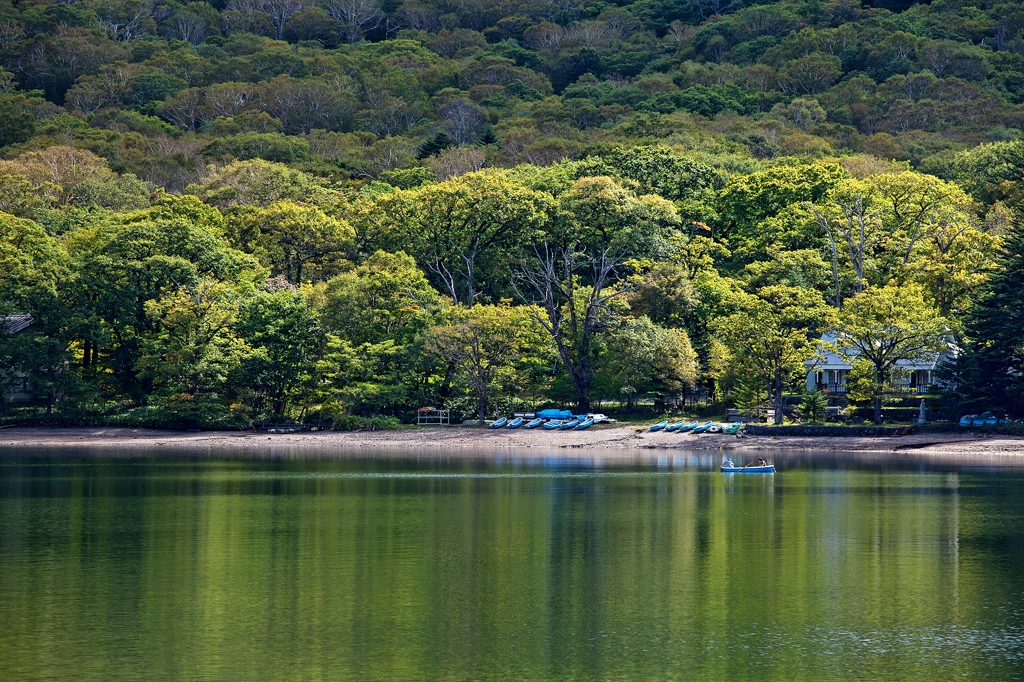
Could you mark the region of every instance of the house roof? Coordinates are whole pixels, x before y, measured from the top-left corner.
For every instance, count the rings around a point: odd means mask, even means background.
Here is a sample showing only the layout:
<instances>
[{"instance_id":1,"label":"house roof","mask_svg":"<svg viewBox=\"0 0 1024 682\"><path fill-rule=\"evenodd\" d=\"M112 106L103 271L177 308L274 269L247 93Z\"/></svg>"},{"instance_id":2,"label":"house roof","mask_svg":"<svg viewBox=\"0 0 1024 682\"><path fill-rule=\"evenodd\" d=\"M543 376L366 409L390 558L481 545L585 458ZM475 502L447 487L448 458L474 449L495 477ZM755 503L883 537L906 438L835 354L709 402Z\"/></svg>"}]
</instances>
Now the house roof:
<instances>
[{"instance_id":1,"label":"house roof","mask_svg":"<svg viewBox=\"0 0 1024 682\"><path fill-rule=\"evenodd\" d=\"M35 321L31 315L9 315L0 317L0 324L5 332L13 335L22 331L31 325Z\"/></svg>"},{"instance_id":2,"label":"house roof","mask_svg":"<svg viewBox=\"0 0 1024 682\"><path fill-rule=\"evenodd\" d=\"M934 370L941 361L951 358L955 358L957 354L957 349L951 337L947 341L947 351L935 355L927 359L914 362L903 360L898 361L897 366L911 370ZM820 360L810 360L803 362L808 368L816 370L847 370L852 369L852 365L841 356L833 352L825 352ZM821 337L822 342L833 343L840 339L840 335L833 333L827 333ZM855 354L850 349L849 354Z\"/></svg>"}]
</instances>

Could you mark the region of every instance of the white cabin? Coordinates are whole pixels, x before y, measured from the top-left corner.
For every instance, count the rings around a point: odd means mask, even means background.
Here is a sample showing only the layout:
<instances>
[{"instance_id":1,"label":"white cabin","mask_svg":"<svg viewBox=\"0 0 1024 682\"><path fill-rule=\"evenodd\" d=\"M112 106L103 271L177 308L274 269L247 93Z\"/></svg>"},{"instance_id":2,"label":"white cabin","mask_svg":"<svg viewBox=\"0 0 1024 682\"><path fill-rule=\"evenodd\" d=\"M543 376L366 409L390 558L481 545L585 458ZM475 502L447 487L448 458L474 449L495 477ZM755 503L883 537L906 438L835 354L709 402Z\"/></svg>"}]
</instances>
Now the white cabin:
<instances>
[{"instance_id":1,"label":"white cabin","mask_svg":"<svg viewBox=\"0 0 1024 682\"><path fill-rule=\"evenodd\" d=\"M844 394L846 390L846 378L853 366L843 357L831 351L823 355L822 359L805 361L808 370L806 384L808 393L818 390L834 394ZM928 387L939 383L935 372L939 364L956 357L956 347L951 339L947 342L948 350L937 354L928 360L915 362L899 361L897 366L909 370L906 378L900 381L899 390L903 393L928 393ZM825 334L821 340L827 343L834 343L839 337L835 334Z\"/></svg>"}]
</instances>

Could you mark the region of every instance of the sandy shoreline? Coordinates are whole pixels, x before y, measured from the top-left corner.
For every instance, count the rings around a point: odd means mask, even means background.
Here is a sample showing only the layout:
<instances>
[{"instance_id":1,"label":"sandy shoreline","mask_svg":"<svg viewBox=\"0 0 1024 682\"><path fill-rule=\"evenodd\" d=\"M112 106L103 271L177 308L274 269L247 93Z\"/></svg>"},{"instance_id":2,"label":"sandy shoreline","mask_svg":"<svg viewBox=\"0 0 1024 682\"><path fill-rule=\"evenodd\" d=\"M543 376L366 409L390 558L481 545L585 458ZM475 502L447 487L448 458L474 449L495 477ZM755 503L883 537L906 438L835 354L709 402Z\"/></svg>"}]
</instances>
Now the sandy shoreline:
<instances>
[{"instance_id":1,"label":"sandy shoreline","mask_svg":"<svg viewBox=\"0 0 1024 682\"><path fill-rule=\"evenodd\" d=\"M639 427L607 426L582 431L494 430L453 426L445 428L426 428L368 432L322 432L279 434L259 432L187 432L124 428L0 428L0 451L10 448L81 448L200 447L242 449L280 447L350 451L391 449L416 450L498 449L527 454L532 450L539 455L563 448L571 451L602 450L722 450L755 451L807 450L841 452L912 453L966 455L994 454L1024 457L1024 438L976 433L958 434L924 433L895 437L862 437L850 438L771 436L734 436L719 434L678 434L648 431Z\"/></svg>"}]
</instances>

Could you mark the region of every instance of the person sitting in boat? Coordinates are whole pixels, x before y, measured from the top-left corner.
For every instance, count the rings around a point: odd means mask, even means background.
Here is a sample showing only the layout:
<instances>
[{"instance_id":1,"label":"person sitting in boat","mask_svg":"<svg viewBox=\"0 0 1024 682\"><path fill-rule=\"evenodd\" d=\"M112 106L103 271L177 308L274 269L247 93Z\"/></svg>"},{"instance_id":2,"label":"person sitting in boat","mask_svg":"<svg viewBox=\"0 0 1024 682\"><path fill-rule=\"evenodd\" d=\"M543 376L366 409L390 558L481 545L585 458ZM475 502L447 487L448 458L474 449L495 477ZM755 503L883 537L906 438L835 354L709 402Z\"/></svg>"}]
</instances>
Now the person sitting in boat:
<instances>
[{"instance_id":1,"label":"person sitting in boat","mask_svg":"<svg viewBox=\"0 0 1024 682\"><path fill-rule=\"evenodd\" d=\"M761 467L766 466L769 464L763 458L759 458L758 462L758 466Z\"/></svg>"},{"instance_id":2,"label":"person sitting in boat","mask_svg":"<svg viewBox=\"0 0 1024 682\"><path fill-rule=\"evenodd\" d=\"M723 461L722 467L727 468L734 468L734 465L735 466L731 460L727 458L724 462Z\"/></svg>"}]
</instances>

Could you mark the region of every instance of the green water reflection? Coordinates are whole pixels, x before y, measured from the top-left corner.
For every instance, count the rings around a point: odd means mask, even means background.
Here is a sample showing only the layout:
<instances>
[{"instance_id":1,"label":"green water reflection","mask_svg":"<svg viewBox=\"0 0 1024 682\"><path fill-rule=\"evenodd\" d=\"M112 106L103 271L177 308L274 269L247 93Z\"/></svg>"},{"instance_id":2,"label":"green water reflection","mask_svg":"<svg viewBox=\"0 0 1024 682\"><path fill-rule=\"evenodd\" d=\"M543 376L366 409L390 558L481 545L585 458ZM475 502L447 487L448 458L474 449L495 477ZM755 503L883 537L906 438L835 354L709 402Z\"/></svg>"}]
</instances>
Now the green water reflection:
<instances>
[{"instance_id":1,"label":"green water reflection","mask_svg":"<svg viewBox=\"0 0 1024 682\"><path fill-rule=\"evenodd\" d=\"M813 468L798 462L773 477L717 474L708 463L597 468L555 462L546 469L519 463L464 460L278 460L60 459L0 458L0 680L792 680L1021 679L1024 675L1024 476L1018 470L903 470L886 466Z\"/></svg>"}]
</instances>

